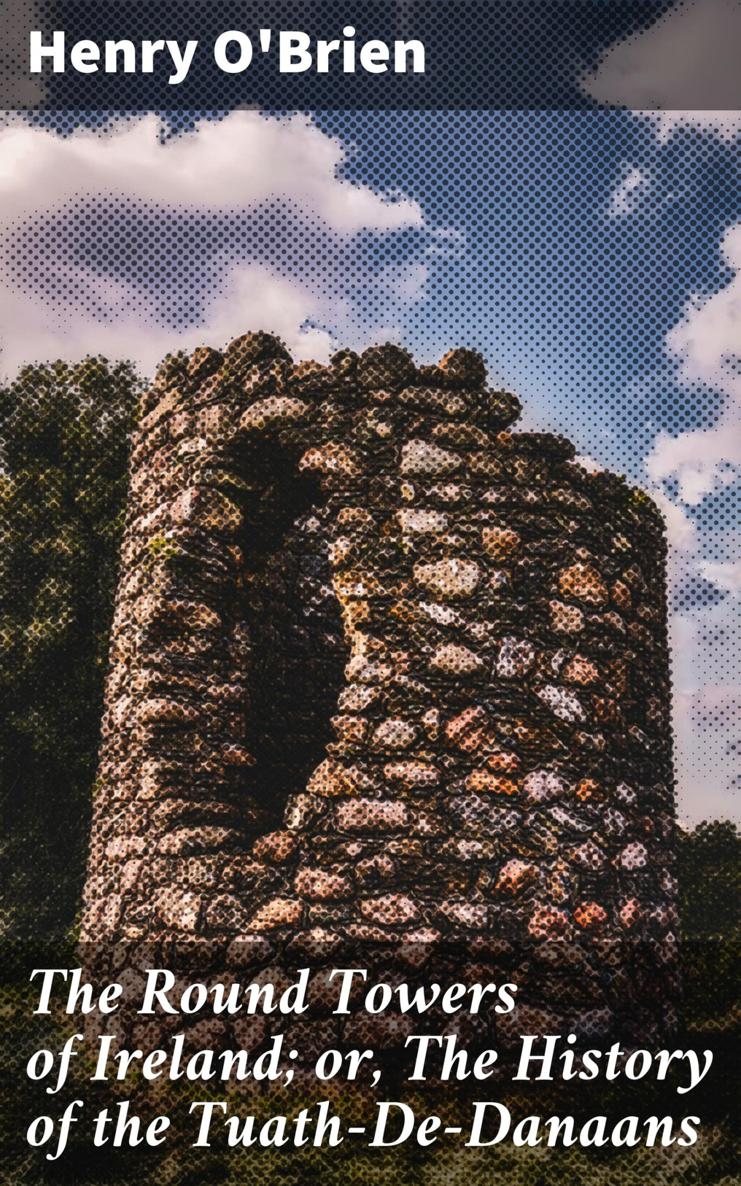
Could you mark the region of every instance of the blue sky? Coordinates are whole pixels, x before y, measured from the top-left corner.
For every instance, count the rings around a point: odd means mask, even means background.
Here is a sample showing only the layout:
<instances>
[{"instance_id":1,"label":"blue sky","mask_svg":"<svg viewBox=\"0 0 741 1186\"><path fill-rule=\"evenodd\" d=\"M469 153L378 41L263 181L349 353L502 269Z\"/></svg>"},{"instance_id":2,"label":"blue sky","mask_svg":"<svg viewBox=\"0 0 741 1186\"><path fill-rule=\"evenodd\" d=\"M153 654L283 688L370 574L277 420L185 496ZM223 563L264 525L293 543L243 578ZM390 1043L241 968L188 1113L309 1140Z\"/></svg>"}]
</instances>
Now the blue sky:
<instances>
[{"instance_id":1,"label":"blue sky","mask_svg":"<svg viewBox=\"0 0 741 1186\"><path fill-rule=\"evenodd\" d=\"M680 112L661 116L599 109L569 112L330 112L288 117L239 112L213 118L141 116L92 128L76 117L73 132L14 119L0 133L0 243L6 267L0 295L1 368L9 375L24 361L97 352L134 359L145 375L170 348L223 343L249 327L279 331L297 356L325 357L340 345L362 346L388 338L404 343L420 361L433 361L454 343L482 350L492 379L521 395L525 425L564 432L591 463L619 471L651 492L665 511L672 547L670 574L680 816L688 820L734 813L732 790L738 763L741 704L739 509L741 369L741 120L736 112Z\"/></svg>"},{"instance_id":2,"label":"blue sky","mask_svg":"<svg viewBox=\"0 0 741 1186\"><path fill-rule=\"evenodd\" d=\"M685 390L670 398L666 387L675 386L676 364L664 356L664 337L681 316L690 291L712 292L731 277L719 253L723 232L741 213L741 194L728 143L686 128L661 145L648 122L626 113L561 112L475 113L364 113L317 116L318 126L352 146L343 174L364 185L402 192L420 202L430 227L453 228L462 236L438 255L421 253L429 273L423 300L408 307L402 335L419 350L432 353L450 335L485 352L494 371L526 395L530 414L569 431L585 450L593 445L596 432L603 441L602 457L641 477L640 456L656 428L685 429L713 414L718 402L711 393L688 400ZM614 194L636 168L644 175L629 208L614 210ZM639 383L643 391L632 400L629 422L603 414ZM409 256L420 260L419 235L406 237Z\"/></svg>"}]
</instances>

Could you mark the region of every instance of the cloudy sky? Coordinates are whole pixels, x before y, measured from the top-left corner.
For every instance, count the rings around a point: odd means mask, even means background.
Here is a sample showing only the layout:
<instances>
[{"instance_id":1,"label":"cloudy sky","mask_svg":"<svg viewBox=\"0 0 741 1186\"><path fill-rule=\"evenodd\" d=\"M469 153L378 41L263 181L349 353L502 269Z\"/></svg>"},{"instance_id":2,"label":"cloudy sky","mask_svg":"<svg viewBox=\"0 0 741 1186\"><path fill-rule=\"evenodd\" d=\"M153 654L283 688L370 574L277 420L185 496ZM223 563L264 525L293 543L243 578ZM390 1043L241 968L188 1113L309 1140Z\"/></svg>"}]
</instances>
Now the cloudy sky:
<instances>
[{"instance_id":1,"label":"cloudy sky","mask_svg":"<svg viewBox=\"0 0 741 1186\"><path fill-rule=\"evenodd\" d=\"M423 361L433 361L453 343L482 350L493 380L519 393L526 407L526 426L562 430L593 463L624 473L659 499L670 530L675 713L681 817L688 821L732 814L741 729L741 678L739 477L741 473L741 115L723 110L723 68L713 80L711 110L439 113L332 112L275 117L244 111L217 118L143 116L89 127L79 118L61 128L13 119L0 131L0 246L4 264L0 292L0 368L9 377L23 362L96 353L132 358L146 376L167 351L206 342L219 346L249 327L278 331L297 357L326 358L337 346L397 339ZM680 5L646 34L607 49L600 66L580 83L599 102L620 103L622 80L646 78L646 102L675 107L688 45L715 29L722 68L737 6L735 0L711 0L716 22L694 28L692 8Z\"/></svg>"}]
</instances>

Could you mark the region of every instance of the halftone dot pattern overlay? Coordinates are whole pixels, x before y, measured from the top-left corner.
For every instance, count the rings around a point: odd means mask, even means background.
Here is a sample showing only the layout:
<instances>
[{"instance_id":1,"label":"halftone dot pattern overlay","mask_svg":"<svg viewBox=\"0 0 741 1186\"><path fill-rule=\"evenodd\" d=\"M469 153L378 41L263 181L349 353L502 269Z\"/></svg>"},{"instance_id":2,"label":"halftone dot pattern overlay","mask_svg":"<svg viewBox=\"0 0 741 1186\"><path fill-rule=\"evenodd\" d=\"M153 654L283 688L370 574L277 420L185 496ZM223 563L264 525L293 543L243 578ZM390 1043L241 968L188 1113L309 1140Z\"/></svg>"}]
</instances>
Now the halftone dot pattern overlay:
<instances>
[{"instance_id":1,"label":"halftone dot pattern overlay","mask_svg":"<svg viewBox=\"0 0 741 1186\"><path fill-rule=\"evenodd\" d=\"M168 348L205 341L221 346L242 327L240 306L253 324L279 331L300 355L324 358L334 346L362 346L390 335L433 360L441 343L456 342L483 352L494 378L522 396L527 424L565 432L598 465L608 466L657 495L670 524L676 720L681 721L677 758L681 814L700 818L709 791L714 812L727 814L737 753L736 634L738 474L737 372L732 319L737 280L738 169L734 158L734 116L709 132L702 122L682 121L667 137L653 120L624 113L318 113L310 125L303 117L177 112L156 119L63 113L34 117L38 140L64 179L51 207L38 194L11 215L3 247L12 284L54 324L46 347L40 334L5 344L13 364L62 352L72 361L99 343L103 354L131 358L145 376ZM291 171L291 155L303 166L322 153L328 160L304 179ZM256 169L248 155L232 168L227 160L241 145L263 163ZM102 163L120 145L120 162L98 171L95 143ZM190 180L191 161L204 179L199 189ZM177 201L183 185L192 191L187 201ZM82 137L99 139L78 151ZM353 212L349 199L369 203Z\"/></svg>"},{"instance_id":2,"label":"halftone dot pattern overlay","mask_svg":"<svg viewBox=\"0 0 741 1186\"><path fill-rule=\"evenodd\" d=\"M521 1012L461 1026L467 1040L514 1044L520 1032L576 1032L579 1041L656 1045L680 1023L707 1042L727 1033L733 1010L725 946L735 841L724 823L675 827L728 816L739 745L738 317L741 240L737 117L733 112L276 110L87 113L84 109L8 116L0 140L11 166L0 228L3 389L0 393L0 673L6 709L0 728L0 776L10 838L3 921L9 937L52 940L103 975L137 974L145 951L213 976L279 978L303 963L318 972L344 959L388 978L510 979L522 987ZM542 1180L543 1163L505 1144L486 1160L480 1150L328 1151L225 1154L177 1147L120 1171L144 1182L352 1181L487 1182L497 1173L525 1186ZM376 1045L392 1078L411 1022L403 1015L332 1022L320 981L317 1013L298 1025L297 1085L311 1095L311 1058L332 1042ZM678 1149L656 1143L605 1167L581 1148L558 1151L566 1178L674 1183ZM708 1130L682 1161L683 1180L706 1184L731 1180L723 1085L703 1098ZM266 1050L269 1026L194 1019L186 1026L190 1045ZM146 1047L175 1031L160 1017L145 1032L122 1014L123 1036ZM17 1182L40 1183L39 1156L26 1149L15 1161ZM77 1149L80 1182L108 1172ZM17 1125L38 1101L23 1084ZM676 955L685 940L684 1004Z\"/></svg>"},{"instance_id":3,"label":"halftone dot pattern overlay","mask_svg":"<svg viewBox=\"0 0 741 1186\"><path fill-rule=\"evenodd\" d=\"M183 109L298 108L447 110L481 105L503 109L590 109L596 102L631 108L734 109L741 105L739 83L731 46L739 29L734 0L686 0L680 8L668 0L605 2L601 0L494 0L458 0L454 3L377 0L367 3L320 0L308 7L271 0L257 7L227 2L99 5L85 0L48 4L15 1L1 14L5 52L0 60L0 103L6 108L147 110L176 105ZM64 32L63 61L44 56L40 72L30 73L29 31L41 31L43 48L51 48L53 32ZM160 46L147 72L142 71L142 42L154 39L177 41L182 55L187 41L196 43L186 68L180 69L181 57ZM380 73L363 68L362 46L380 39L387 48L387 70ZM106 42L116 43L129 41L130 70L124 69L124 50L119 50L111 70L102 69ZM78 71L70 55L80 40L100 47L100 59L89 58ZM663 53L680 57L685 43L691 68L665 72L660 61ZM303 57L281 52L281 34L303 33ZM244 67L233 72L219 66L215 53L220 36L233 34L224 50L224 62ZM336 43L322 64L319 41ZM717 31L708 43L707 22ZM596 90L592 80L607 69Z\"/></svg>"}]
</instances>

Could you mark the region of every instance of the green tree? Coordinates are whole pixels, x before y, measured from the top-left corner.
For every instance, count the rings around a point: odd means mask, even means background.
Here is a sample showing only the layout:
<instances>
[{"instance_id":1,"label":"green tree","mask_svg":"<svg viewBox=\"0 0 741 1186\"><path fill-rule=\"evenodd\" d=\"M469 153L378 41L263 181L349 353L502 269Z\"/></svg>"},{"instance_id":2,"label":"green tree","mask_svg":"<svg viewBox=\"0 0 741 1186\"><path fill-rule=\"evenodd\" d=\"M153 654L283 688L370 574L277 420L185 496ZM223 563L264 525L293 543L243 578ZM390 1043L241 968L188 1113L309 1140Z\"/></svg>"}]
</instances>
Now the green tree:
<instances>
[{"instance_id":1,"label":"green tree","mask_svg":"<svg viewBox=\"0 0 741 1186\"><path fill-rule=\"evenodd\" d=\"M684 1014L686 1022L701 1029L731 1030L734 1026L738 1015L738 963L741 940L739 908L741 884L741 839L737 827L729 821L703 821L691 831L678 833L677 867L683 944Z\"/></svg>"},{"instance_id":2,"label":"green tree","mask_svg":"<svg viewBox=\"0 0 741 1186\"><path fill-rule=\"evenodd\" d=\"M46 939L63 935L74 919L84 868L84 856L99 733L107 643L126 493L129 440L140 388L130 365L90 357L73 367L61 362L25 367L12 383L0 390L0 801L4 818L2 934Z\"/></svg>"}]
</instances>

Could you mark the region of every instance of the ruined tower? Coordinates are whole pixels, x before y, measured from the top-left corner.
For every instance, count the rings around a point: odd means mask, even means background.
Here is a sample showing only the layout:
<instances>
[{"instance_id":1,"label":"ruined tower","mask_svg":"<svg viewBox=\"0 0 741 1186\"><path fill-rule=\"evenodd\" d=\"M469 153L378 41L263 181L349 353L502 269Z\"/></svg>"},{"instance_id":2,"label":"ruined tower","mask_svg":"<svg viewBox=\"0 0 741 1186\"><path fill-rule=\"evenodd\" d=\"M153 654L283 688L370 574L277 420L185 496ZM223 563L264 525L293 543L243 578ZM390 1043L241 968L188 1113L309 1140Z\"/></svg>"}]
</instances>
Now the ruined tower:
<instances>
[{"instance_id":1,"label":"ruined tower","mask_svg":"<svg viewBox=\"0 0 741 1186\"><path fill-rule=\"evenodd\" d=\"M222 354L206 347L165 361L144 401L131 459L131 489L115 614L82 939L103 946L202 941L228 969L249 950L259 963L282 951L303 962L330 962L351 943L395 950L401 967L423 973L437 955L479 976L487 960L521 986L521 1000L545 1026L562 1022L596 1033L658 1033L672 1011L676 915L671 864L673 805L662 521L649 499L609 474L590 474L574 462L573 446L555 435L509 432L520 408L513 395L487 389L483 361L470 351L453 350L436 366L416 366L403 350L389 346L336 354L330 365L294 364L278 341L259 332L239 338Z\"/></svg>"}]
</instances>

